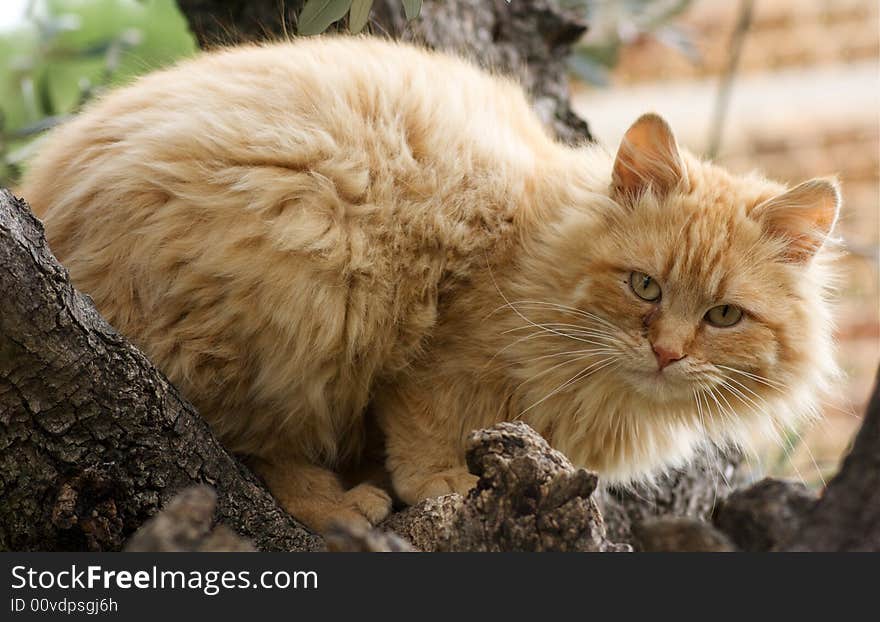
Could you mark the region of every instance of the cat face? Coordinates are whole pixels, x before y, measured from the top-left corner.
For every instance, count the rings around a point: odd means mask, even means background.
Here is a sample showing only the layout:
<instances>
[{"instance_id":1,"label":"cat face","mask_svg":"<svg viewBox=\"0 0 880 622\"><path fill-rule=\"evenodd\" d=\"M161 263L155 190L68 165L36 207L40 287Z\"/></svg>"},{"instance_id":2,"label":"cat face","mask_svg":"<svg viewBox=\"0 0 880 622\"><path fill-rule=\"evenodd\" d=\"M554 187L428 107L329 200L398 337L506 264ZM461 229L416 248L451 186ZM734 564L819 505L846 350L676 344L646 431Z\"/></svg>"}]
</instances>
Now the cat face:
<instances>
[{"instance_id":1,"label":"cat face","mask_svg":"<svg viewBox=\"0 0 880 622\"><path fill-rule=\"evenodd\" d=\"M828 276L823 247L837 217L840 197L834 181L812 180L790 190L757 176L738 177L680 152L666 123L654 114L638 119L625 137L615 161L609 202L589 214L574 207L552 232L544 265L542 300L553 302L529 307L529 319L558 333L538 346L553 355L534 356L545 369L528 371L546 377L543 389L565 385L572 403L616 403L641 404L641 415L627 410L618 417L637 417L651 411L651 421L636 421L644 441L650 425L698 428L718 439L749 423L791 424L791 418L813 407L812 397L797 389L806 383L821 384L832 368L829 309L826 300Z\"/></svg>"},{"instance_id":2,"label":"cat face","mask_svg":"<svg viewBox=\"0 0 880 622\"><path fill-rule=\"evenodd\" d=\"M634 390L659 400L687 397L695 387L714 384L725 366L763 375L782 372L780 364L796 361L815 310L802 268L778 259L779 247L766 241L762 229L743 209L733 205L707 213L704 197L695 194L665 203L645 201L603 223L606 237L586 254L585 268L573 291L572 306L592 312L616 328L606 327L620 343L619 372Z\"/></svg>"}]
</instances>

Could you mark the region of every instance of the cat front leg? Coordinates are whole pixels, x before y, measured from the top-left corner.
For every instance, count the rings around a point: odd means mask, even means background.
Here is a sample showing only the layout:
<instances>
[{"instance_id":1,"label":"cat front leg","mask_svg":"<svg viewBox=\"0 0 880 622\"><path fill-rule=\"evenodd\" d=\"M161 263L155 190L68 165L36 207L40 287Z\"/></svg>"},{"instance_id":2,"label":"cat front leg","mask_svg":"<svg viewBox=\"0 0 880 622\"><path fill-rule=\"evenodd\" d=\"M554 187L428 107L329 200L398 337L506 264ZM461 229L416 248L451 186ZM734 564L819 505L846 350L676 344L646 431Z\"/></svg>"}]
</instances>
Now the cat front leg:
<instances>
[{"instance_id":1,"label":"cat front leg","mask_svg":"<svg viewBox=\"0 0 880 622\"><path fill-rule=\"evenodd\" d=\"M419 468L413 469L403 465L392 471L392 480L396 494L407 504L412 505L428 498L433 498L453 493L465 495L476 486L478 478L467 471L466 467L454 467L439 471Z\"/></svg>"},{"instance_id":2,"label":"cat front leg","mask_svg":"<svg viewBox=\"0 0 880 622\"><path fill-rule=\"evenodd\" d=\"M476 484L478 478L467 471L464 458L463 437L471 429L460 416L449 416L454 412L440 393L410 388L387 392L377 402L378 418L385 436L386 464L395 494L404 502L411 505L425 499L452 493L467 494Z\"/></svg>"},{"instance_id":3,"label":"cat front leg","mask_svg":"<svg viewBox=\"0 0 880 622\"><path fill-rule=\"evenodd\" d=\"M319 533L326 533L328 529L337 524L367 528L380 522L390 514L392 502L390 495L383 489L368 483L361 483L346 491L337 474L325 468L311 464L297 458L282 456L269 459L253 459L250 464L269 488L282 507L312 530Z\"/></svg>"}]
</instances>

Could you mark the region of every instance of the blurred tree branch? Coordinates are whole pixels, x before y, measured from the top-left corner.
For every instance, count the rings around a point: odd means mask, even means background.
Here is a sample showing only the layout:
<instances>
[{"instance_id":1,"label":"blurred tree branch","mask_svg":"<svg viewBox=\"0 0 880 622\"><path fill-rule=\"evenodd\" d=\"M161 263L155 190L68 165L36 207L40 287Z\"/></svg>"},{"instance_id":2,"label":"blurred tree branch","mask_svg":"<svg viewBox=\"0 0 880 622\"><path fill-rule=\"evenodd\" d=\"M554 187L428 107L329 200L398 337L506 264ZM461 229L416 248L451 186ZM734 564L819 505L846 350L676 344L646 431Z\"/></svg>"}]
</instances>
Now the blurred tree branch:
<instances>
[{"instance_id":1,"label":"blurred tree branch","mask_svg":"<svg viewBox=\"0 0 880 622\"><path fill-rule=\"evenodd\" d=\"M720 82L711 124L706 155L712 159L716 158L720 150L726 116L738 67L745 38L751 24L754 5L754 0L741 0L737 21L730 41L727 62Z\"/></svg>"}]
</instances>

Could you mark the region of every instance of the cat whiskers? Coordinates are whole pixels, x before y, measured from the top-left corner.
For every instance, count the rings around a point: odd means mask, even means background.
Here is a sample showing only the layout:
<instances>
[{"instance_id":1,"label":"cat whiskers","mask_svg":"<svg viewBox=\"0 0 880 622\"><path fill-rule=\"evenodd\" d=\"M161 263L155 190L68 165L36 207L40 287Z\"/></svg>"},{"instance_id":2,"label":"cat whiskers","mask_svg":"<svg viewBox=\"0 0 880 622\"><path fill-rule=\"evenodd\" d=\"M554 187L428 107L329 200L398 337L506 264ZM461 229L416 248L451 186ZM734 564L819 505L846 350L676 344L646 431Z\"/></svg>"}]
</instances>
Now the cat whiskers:
<instances>
[{"instance_id":1,"label":"cat whiskers","mask_svg":"<svg viewBox=\"0 0 880 622\"><path fill-rule=\"evenodd\" d=\"M521 311L517 313L527 321L527 325L507 330L502 335L537 327L538 330L518 339L501 349L490 361L494 361L502 352L522 342L543 336L572 340L595 347L553 352L511 362L510 365L531 365L543 360L565 357L571 357L533 374L518 384L511 392L511 396L516 394L526 383L536 380L564 366L601 356L606 358L594 360L586 367L554 389L547 395L516 415L512 420L518 420L529 411L571 385L616 362L620 353L620 347L624 344L615 336L592 326L556 322L550 323L538 323L525 316Z\"/></svg>"},{"instance_id":2,"label":"cat whiskers","mask_svg":"<svg viewBox=\"0 0 880 622\"><path fill-rule=\"evenodd\" d=\"M594 326L588 326L577 324L554 322L536 322L530 318L510 303L506 304L526 323L524 326L516 327L502 332L502 334L506 334L530 328L535 328L557 336L584 342L591 343L592 342L584 337L591 337L599 339L607 339L615 341L621 341L610 333L600 330Z\"/></svg>"},{"instance_id":3,"label":"cat whiskers","mask_svg":"<svg viewBox=\"0 0 880 622\"><path fill-rule=\"evenodd\" d=\"M818 478L824 487L827 483L823 474L808 444L804 442L801 433L797 430L792 428L790 435L783 434L776 426L774 421L771 416L767 414L768 407L766 400L757 394L743 383L733 378L726 376L722 382L727 384L727 381L733 382L740 388L748 392L763 403L765 407L762 411L752 399L747 400L757 408L764 417L768 417L774 430L774 435L777 441L785 453L788 461L806 486L804 479L791 458L796 448L794 441L790 438L792 434L797 440L799 445L803 446L809 457ZM727 385L732 391L735 391L734 387Z\"/></svg>"},{"instance_id":4,"label":"cat whiskers","mask_svg":"<svg viewBox=\"0 0 880 622\"><path fill-rule=\"evenodd\" d=\"M698 395L698 391L696 388L692 388L692 393L696 404L701 427L705 435L707 432L701 401Z\"/></svg>"},{"instance_id":5,"label":"cat whiskers","mask_svg":"<svg viewBox=\"0 0 880 622\"><path fill-rule=\"evenodd\" d=\"M612 356L595 362L583 369L574 376L555 388L546 395L526 408L513 418L513 421L519 420L523 415L566 388L572 384L592 375L601 370L613 365L619 364L619 360Z\"/></svg>"},{"instance_id":6,"label":"cat whiskers","mask_svg":"<svg viewBox=\"0 0 880 622\"><path fill-rule=\"evenodd\" d=\"M719 379L720 384L734 395L742 402L758 417L769 420L773 426L774 438L781 446L784 440L784 436L776 427L772 416L769 412L770 407L765 399L745 384L735 378L725 375Z\"/></svg>"},{"instance_id":7,"label":"cat whiskers","mask_svg":"<svg viewBox=\"0 0 880 622\"><path fill-rule=\"evenodd\" d=\"M607 344L598 344L579 337L555 330L551 327L534 322L518 309L516 305L529 306L548 307L559 311L580 316L598 322L616 333L619 329L611 323L597 315L573 307L551 302L531 300L510 301L499 286L486 253L485 258L486 266L493 284L504 304L495 309L492 314L504 308L509 308L529 326L543 330L555 335L602 346ZM604 334L596 335L594 338L609 339L613 342L622 342L612 334L601 331L596 331ZM577 326L576 330L593 331L593 327ZM490 362L502 351L506 350L507 346L493 356ZM533 334L525 339L537 336Z\"/></svg>"},{"instance_id":8,"label":"cat whiskers","mask_svg":"<svg viewBox=\"0 0 880 622\"><path fill-rule=\"evenodd\" d=\"M537 328L541 330L561 337L565 337L577 341L590 342L590 338L595 339L603 339L621 344L621 340L610 334L587 327L577 325L558 323L536 323L529 326L522 326L504 331L500 334L508 334L532 328Z\"/></svg>"},{"instance_id":9,"label":"cat whiskers","mask_svg":"<svg viewBox=\"0 0 880 622\"><path fill-rule=\"evenodd\" d=\"M793 435L797 438L798 444L804 447L815 470L816 474L822 485L826 486L826 480L812 452L807 444L803 442L802 436L796 429L792 429L790 434L785 434L783 430L780 430L769 411L770 407L765 399L748 386L742 381L727 374L723 374L718 380L721 386L735 396L755 414L768 421L771 425L774 439L784 452L786 460L792 467L802 484L806 485L805 479L792 459L796 446L791 437ZM725 366L717 365L719 368L740 373L743 377L780 391L785 391L783 384L752 373Z\"/></svg>"},{"instance_id":10,"label":"cat whiskers","mask_svg":"<svg viewBox=\"0 0 880 622\"><path fill-rule=\"evenodd\" d=\"M773 429L774 438L786 455L786 459L791 465L804 485L806 485L804 478L791 458L795 450L795 445L791 438L791 433L798 439L798 443L804 445L820 481L825 485L825 479L810 449L802 440L800 433L793 428L790 434L786 434L777 427L775 419L768 411L769 407L766 400L745 384L744 380L749 380L784 394L789 390L785 384L755 373L723 365L715 365L720 369L739 374L742 380L733 377L729 374L724 374L720 380L722 385L748 405L753 412L769 421ZM762 405L755 403L756 398ZM744 394L748 393L751 397Z\"/></svg>"},{"instance_id":11,"label":"cat whiskers","mask_svg":"<svg viewBox=\"0 0 880 622\"><path fill-rule=\"evenodd\" d=\"M555 303L545 303L538 301L525 301L509 302L505 297L506 303L495 309L493 313L505 308L513 310L526 324L506 330L500 334L504 335L530 329L538 329L529 334L518 338L498 350L487 363L486 367L492 364L501 354L519 344L533 339L545 337L556 337L572 340L599 347L616 348L623 348L627 345L617 336L608 331L602 329L606 326L616 331L613 325L593 314ZM568 313L575 313L590 321L591 325L560 322L537 322L516 307L529 304L548 308L561 309ZM599 322L598 327L594 322Z\"/></svg>"},{"instance_id":12,"label":"cat whiskers","mask_svg":"<svg viewBox=\"0 0 880 622\"><path fill-rule=\"evenodd\" d=\"M507 330L501 334L505 334L537 327L538 330L516 339L498 350L485 365L490 366L501 354L517 345L530 340L543 337L556 337L570 339L594 346L610 348L618 344L623 345L620 340L609 334L587 330L573 334L558 330L549 330L548 325L533 323L529 325ZM592 339L583 338L584 336L592 337Z\"/></svg>"},{"instance_id":13,"label":"cat whiskers","mask_svg":"<svg viewBox=\"0 0 880 622\"><path fill-rule=\"evenodd\" d=\"M701 400L698 394L698 390L692 388L692 392L697 408L701 428L704 434L707 434L704 415ZM713 493L712 508L716 506L718 485L717 477L713 475L713 484L712 489ZM729 491L731 489L730 484L727 480L727 478L721 469L721 465L718 463L717 471L725 481ZM718 462L714 460L709 460L709 464L715 464ZM707 445L707 450L712 447L711 444Z\"/></svg>"},{"instance_id":14,"label":"cat whiskers","mask_svg":"<svg viewBox=\"0 0 880 622\"><path fill-rule=\"evenodd\" d=\"M721 403L715 395L715 391L711 385L702 382L698 382L698 394L705 400L705 412L712 416L711 404L709 402L710 398L717 408L717 416L725 421L733 421L732 416L721 404Z\"/></svg>"},{"instance_id":15,"label":"cat whiskers","mask_svg":"<svg viewBox=\"0 0 880 622\"><path fill-rule=\"evenodd\" d=\"M516 310L516 306L525 307L536 307L549 308L564 313L576 315L598 322L611 330L619 330L616 326L604 318L593 313L584 310L554 302L533 300L522 300L510 302L505 298L506 303L493 311L496 312L506 307Z\"/></svg>"},{"instance_id":16,"label":"cat whiskers","mask_svg":"<svg viewBox=\"0 0 880 622\"><path fill-rule=\"evenodd\" d=\"M542 329L518 338L517 339L501 348L496 352L486 364L485 368L493 363L497 357L501 355L504 352L522 342L537 338L545 337L559 337Z\"/></svg>"},{"instance_id":17,"label":"cat whiskers","mask_svg":"<svg viewBox=\"0 0 880 622\"><path fill-rule=\"evenodd\" d=\"M555 370L568 364L580 362L591 358L597 352L592 349L589 349L571 359L565 360L539 372L530 376L518 384L510 393L499 409L498 414L503 410L510 398L514 396L528 382L533 381ZM524 361L519 361L519 363L529 362L535 360L565 355L571 355L582 351L571 351L569 352L556 352L545 355ZM518 419L522 412L514 420Z\"/></svg>"},{"instance_id":18,"label":"cat whiskers","mask_svg":"<svg viewBox=\"0 0 880 622\"><path fill-rule=\"evenodd\" d=\"M784 384L767 378L758 374L740 369L723 365L716 364L717 368L736 373L758 383L777 390L784 393L789 388ZM729 378L731 376L725 376Z\"/></svg>"},{"instance_id":19,"label":"cat whiskers","mask_svg":"<svg viewBox=\"0 0 880 622\"><path fill-rule=\"evenodd\" d=\"M524 360L519 362L528 363L536 361L568 355L583 354L614 354L618 351L609 347L600 347L598 348L591 348L558 352L554 352ZM580 359L574 359L577 360L581 360L587 357L580 357Z\"/></svg>"}]
</instances>

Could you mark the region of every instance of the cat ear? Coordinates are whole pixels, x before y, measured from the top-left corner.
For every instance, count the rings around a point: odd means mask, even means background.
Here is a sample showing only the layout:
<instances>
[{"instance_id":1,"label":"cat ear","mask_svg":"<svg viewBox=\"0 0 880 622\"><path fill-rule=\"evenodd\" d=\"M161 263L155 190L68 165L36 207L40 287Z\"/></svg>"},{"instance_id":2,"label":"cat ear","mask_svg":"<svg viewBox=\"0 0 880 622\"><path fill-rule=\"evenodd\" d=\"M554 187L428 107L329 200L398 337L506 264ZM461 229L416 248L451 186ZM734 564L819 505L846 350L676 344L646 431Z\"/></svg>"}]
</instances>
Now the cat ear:
<instances>
[{"instance_id":1,"label":"cat ear","mask_svg":"<svg viewBox=\"0 0 880 622\"><path fill-rule=\"evenodd\" d=\"M649 189L658 196L664 196L680 184L687 186L687 174L674 136L669 126L663 118L653 113L649 113L642 116L628 129L621 142L615 161L612 176L612 192L617 198L630 200L644 193Z\"/></svg>"},{"instance_id":2,"label":"cat ear","mask_svg":"<svg viewBox=\"0 0 880 622\"><path fill-rule=\"evenodd\" d=\"M841 203L840 191L836 180L814 179L803 183L784 193L768 200L756 207L753 214L767 229L770 234L784 238L788 243L787 260L796 263L803 263L810 259L821 247L831 232L837 220Z\"/></svg>"}]
</instances>

